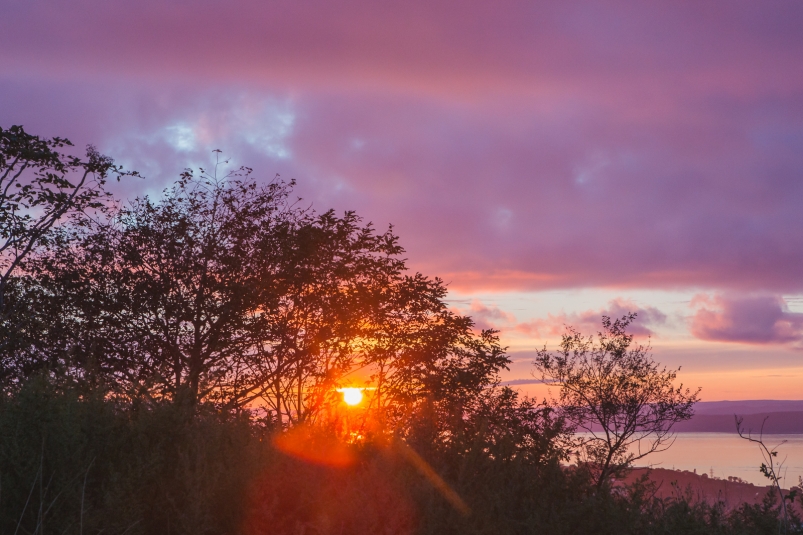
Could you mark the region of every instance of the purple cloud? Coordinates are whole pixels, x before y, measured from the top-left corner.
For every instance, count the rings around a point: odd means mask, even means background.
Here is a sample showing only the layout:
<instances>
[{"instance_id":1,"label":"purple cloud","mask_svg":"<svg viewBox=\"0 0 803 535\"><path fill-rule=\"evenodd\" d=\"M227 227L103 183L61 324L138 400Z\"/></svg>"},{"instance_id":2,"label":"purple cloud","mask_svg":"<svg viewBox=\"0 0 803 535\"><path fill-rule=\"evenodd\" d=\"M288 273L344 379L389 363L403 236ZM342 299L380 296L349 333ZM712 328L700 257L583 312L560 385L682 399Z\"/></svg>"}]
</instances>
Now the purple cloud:
<instances>
[{"instance_id":1,"label":"purple cloud","mask_svg":"<svg viewBox=\"0 0 803 535\"><path fill-rule=\"evenodd\" d=\"M509 325L515 323L516 319L514 315L504 311L496 306L487 306L478 300L473 300L470 305L468 313L474 321L476 328L482 330L489 329L500 330L504 329Z\"/></svg>"},{"instance_id":2,"label":"purple cloud","mask_svg":"<svg viewBox=\"0 0 803 535\"><path fill-rule=\"evenodd\" d=\"M798 266L803 263L803 180L803 70L803 4L796 2L647 3L628 1L536 4L510 0L490 7L484 2L410 2L395 6L365 2L257 2L253 0L178 2L10 2L0 22L0 125L23 123L36 133L68 136L81 145L89 142L149 177L121 189L125 196L160 189L188 165L207 164L215 147L269 179L276 173L299 180L298 193L319 208L355 209L379 226L394 223L414 267L445 278L456 290L532 289L599 286L655 288L706 287L737 292L803 292Z\"/></svg>"},{"instance_id":3,"label":"purple cloud","mask_svg":"<svg viewBox=\"0 0 803 535\"><path fill-rule=\"evenodd\" d=\"M652 307L640 307L630 300L617 299L610 302L607 307L597 310L589 310L578 313L564 313L556 315L549 314L547 318L516 324L514 329L521 333L540 338L551 336L558 336L565 333L567 327L571 327L586 335L598 333L601 329L601 320L603 315L613 319L617 319L631 312L636 313L637 317L628 328L629 333L639 337L654 336L654 331L648 327L664 324L667 319L666 315L656 308Z\"/></svg>"},{"instance_id":4,"label":"purple cloud","mask_svg":"<svg viewBox=\"0 0 803 535\"><path fill-rule=\"evenodd\" d=\"M728 295L708 296L703 294L696 296L692 303L697 309L691 319L691 331L694 336L702 340L726 342L736 342L752 344L785 344L803 341L803 314L790 312L783 298L775 295L758 295L750 296Z\"/></svg>"}]
</instances>

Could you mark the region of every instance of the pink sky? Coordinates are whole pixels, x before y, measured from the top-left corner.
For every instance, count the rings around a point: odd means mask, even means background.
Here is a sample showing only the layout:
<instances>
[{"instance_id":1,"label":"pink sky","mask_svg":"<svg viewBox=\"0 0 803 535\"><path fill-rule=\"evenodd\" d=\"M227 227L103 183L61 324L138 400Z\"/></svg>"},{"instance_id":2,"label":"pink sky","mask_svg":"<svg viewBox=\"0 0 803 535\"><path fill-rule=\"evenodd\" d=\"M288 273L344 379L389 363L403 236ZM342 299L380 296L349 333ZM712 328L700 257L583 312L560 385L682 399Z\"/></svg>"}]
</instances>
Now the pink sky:
<instances>
[{"instance_id":1,"label":"pink sky","mask_svg":"<svg viewBox=\"0 0 803 535\"><path fill-rule=\"evenodd\" d=\"M0 125L23 124L32 132L70 137L78 146L91 142L120 162L142 171L148 179L125 186L125 195L157 192L187 166L206 165L215 147L268 179L276 173L299 180L298 192L318 208L354 209L380 227L393 222L414 268L449 280L455 307L474 315L482 325L499 327L517 362L510 378L529 378L528 351L558 337L565 323L592 332L601 313L640 310L639 332L652 335L657 359L684 367L684 381L703 386L705 399L802 398L803 370L803 5L799 1L545 2L378 2L152 1L77 0L70 2L10 0L0 6Z\"/></svg>"}]
</instances>

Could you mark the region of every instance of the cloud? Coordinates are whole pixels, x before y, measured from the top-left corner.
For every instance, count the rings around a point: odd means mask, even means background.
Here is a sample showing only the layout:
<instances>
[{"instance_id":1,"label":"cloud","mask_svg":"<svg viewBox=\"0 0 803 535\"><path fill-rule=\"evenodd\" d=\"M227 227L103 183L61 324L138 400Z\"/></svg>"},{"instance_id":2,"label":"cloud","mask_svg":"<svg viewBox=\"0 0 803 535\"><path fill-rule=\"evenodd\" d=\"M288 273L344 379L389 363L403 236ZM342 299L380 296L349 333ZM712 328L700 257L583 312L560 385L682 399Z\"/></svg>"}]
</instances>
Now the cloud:
<instances>
[{"instance_id":1,"label":"cloud","mask_svg":"<svg viewBox=\"0 0 803 535\"><path fill-rule=\"evenodd\" d=\"M800 343L803 339L803 314L790 312L783 298L776 295L735 295L731 294L711 296L702 294L695 297L690 305L697 309L691 319L691 333L697 338L708 341L733 342L752 344L779 344Z\"/></svg>"},{"instance_id":2,"label":"cloud","mask_svg":"<svg viewBox=\"0 0 803 535\"><path fill-rule=\"evenodd\" d=\"M540 379L513 379L515 380L502 381L501 385L508 386L517 386L539 384L549 384L545 381Z\"/></svg>"},{"instance_id":3,"label":"cloud","mask_svg":"<svg viewBox=\"0 0 803 535\"><path fill-rule=\"evenodd\" d=\"M335 3L243 0L182 2L77 0L73 2L8 2L0 24L0 125L24 123L34 133L68 136L80 146L89 142L149 178L123 187L124 196L158 191L188 165L207 165L213 148L270 180L276 173L299 180L298 193L321 209L353 209L381 227L393 222L413 268L442 277L458 290L531 290L574 287L701 288L774 293L803 291L802 181L803 155L803 42L799 38L803 4L784 0L770 8L750 1L657 4L623 0L539 3L505 0L501 3L420 1L392 4L350 0Z\"/></svg>"},{"instance_id":4,"label":"cloud","mask_svg":"<svg viewBox=\"0 0 803 535\"><path fill-rule=\"evenodd\" d=\"M487 306L478 300L473 300L470 305L468 315L470 315L475 323L475 327L482 330L491 329L499 330L516 321L515 316L502 310L496 306Z\"/></svg>"},{"instance_id":5,"label":"cloud","mask_svg":"<svg viewBox=\"0 0 803 535\"><path fill-rule=\"evenodd\" d=\"M56 2L6 2L0 29L0 64L7 70L85 77L99 73L148 81L192 77L213 85L223 80L263 81L281 87L306 88L312 85L435 93L445 96L499 90L529 95L574 93L589 79L602 100L621 99L624 103L646 87L652 90L679 86L678 76L697 89L726 81L732 93L748 93L758 86L788 89L801 80L799 71L777 68L781 62L794 60L801 46L797 37L802 10L796 1L777 2L771 10L745 0L708 5L689 3L661 7L630 1L531 4L525 0L502 0L492 6L477 0L462 2L412 0L401 4L379 4L365 0L324 1L199 0L189 2L77 0L68 4ZM631 115L643 112L634 106Z\"/></svg>"},{"instance_id":6,"label":"cloud","mask_svg":"<svg viewBox=\"0 0 803 535\"><path fill-rule=\"evenodd\" d=\"M620 299L610 301L607 307L597 310L589 310L578 313L563 314L554 315L550 314L544 319L538 319L528 322L517 324L515 330L526 335L543 338L565 334L567 327L571 327L586 335L596 333L601 330L601 320L603 315L615 320L631 312L636 313L637 317L628 328L628 332L636 336L655 336L654 331L648 327L664 324L667 319L666 315L656 308L652 307L640 307L631 301Z\"/></svg>"},{"instance_id":7,"label":"cloud","mask_svg":"<svg viewBox=\"0 0 803 535\"><path fill-rule=\"evenodd\" d=\"M803 184L796 177L795 165L803 166L803 156L779 145L751 146L744 137L752 127L741 104L725 103L710 124L687 123L680 105L678 119L659 119L655 125L640 124L618 109L582 107L581 117L568 109L571 104L555 98L551 115L512 99L509 108L471 109L444 107L433 102L397 97L325 98L307 102L293 145L303 174L335 177L348 183L349 196L330 201L361 206L360 211L376 222L393 221L416 268L442 276L459 291L536 289L601 285L669 288L703 286L752 288L757 284L772 288L798 288L802 282L794 266L803 261L803 236L790 230L803 224L803 216L794 199L803 197ZM590 165L581 182L576 179L578 166ZM364 140L361 149L353 150L350 139ZM733 115L745 116L742 125L733 125Z\"/></svg>"}]
</instances>

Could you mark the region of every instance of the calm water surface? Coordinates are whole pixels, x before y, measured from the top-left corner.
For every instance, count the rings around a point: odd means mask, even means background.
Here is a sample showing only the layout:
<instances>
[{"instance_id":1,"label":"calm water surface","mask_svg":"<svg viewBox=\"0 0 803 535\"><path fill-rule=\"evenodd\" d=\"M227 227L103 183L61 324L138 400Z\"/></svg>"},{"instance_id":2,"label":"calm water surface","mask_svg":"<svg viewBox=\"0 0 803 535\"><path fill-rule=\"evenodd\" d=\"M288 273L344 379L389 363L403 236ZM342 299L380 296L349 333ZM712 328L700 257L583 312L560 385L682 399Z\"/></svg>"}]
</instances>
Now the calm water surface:
<instances>
[{"instance_id":1,"label":"calm water surface","mask_svg":"<svg viewBox=\"0 0 803 535\"><path fill-rule=\"evenodd\" d=\"M759 471L759 467L763 461L759 447L744 440L734 433L678 433L673 445L667 451L650 455L641 461L640 466L650 465L662 468L693 471L711 474L720 478L731 476L737 476L748 482L759 485L768 485L768 481ZM778 446L778 460L783 461L782 475L785 476L781 484L786 488L798 484L799 477L803 476L803 435L765 435L765 443L769 446L776 446L785 440L785 444Z\"/></svg>"}]
</instances>

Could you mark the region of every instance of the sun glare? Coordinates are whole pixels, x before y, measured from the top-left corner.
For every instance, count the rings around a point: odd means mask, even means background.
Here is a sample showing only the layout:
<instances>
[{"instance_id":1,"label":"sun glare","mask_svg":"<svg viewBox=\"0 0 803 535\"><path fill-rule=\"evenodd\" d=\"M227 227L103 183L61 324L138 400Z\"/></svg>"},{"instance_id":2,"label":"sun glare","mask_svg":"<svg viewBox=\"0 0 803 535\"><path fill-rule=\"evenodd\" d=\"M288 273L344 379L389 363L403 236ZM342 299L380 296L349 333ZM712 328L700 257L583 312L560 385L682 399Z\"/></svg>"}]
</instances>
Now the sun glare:
<instances>
[{"instance_id":1,"label":"sun glare","mask_svg":"<svg viewBox=\"0 0 803 535\"><path fill-rule=\"evenodd\" d=\"M363 396L362 390L359 388L344 388L340 391L343 393L343 399L346 404L352 406L359 404L362 400Z\"/></svg>"}]
</instances>

